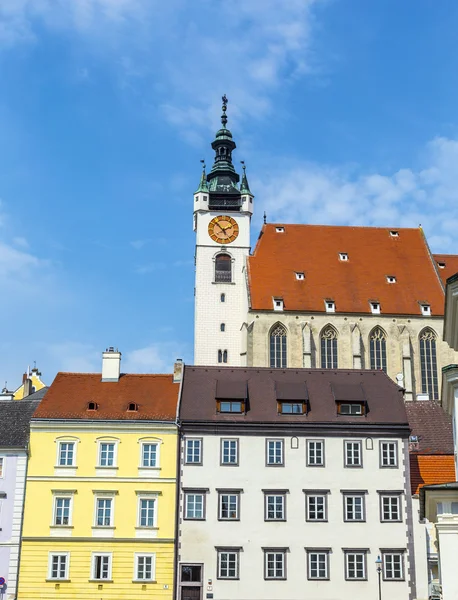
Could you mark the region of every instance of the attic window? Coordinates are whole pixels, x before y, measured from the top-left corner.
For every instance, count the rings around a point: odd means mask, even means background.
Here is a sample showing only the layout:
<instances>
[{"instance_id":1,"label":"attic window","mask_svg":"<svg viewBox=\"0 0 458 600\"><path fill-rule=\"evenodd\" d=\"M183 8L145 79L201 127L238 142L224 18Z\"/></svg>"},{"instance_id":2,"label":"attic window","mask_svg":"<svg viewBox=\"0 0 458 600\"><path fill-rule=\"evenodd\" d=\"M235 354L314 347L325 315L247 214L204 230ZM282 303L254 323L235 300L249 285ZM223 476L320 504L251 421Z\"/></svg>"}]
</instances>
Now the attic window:
<instances>
[{"instance_id":1,"label":"attic window","mask_svg":"<svg viewBox=\"0 0 458 600\"><path fill-rule=\"evenodd\" d=\"M396 283L396 277L392 275L388 275L386 278L388 283L392 284L395 283Z\"/></svg>"},{"instance_id":2,"label":"attic window","mask_svg":"<svg viewBox=\"0 0 458 600\"><path fill-rule=\"evenodd\" d=\"M446 263L444 262L439 262L437 263L439 268L444 269L446 267Z\"/></svg>"},{"instance_id":3,"label":"attic window","mask_svg":"<svg viewBox=\"0 0 458 600\"><path fill-rule=\"evenodd\" d=\"M245 402L237 400L236 401L232 400L220 400L217 404L218 412L223 413L240 413L245 412Z\"/></svg>"},{"instance_id":4,"label":"attic window","mask_svg":"<svg viewBox=\"0 0 458 600\"><path fill-rule=\"evenodd\" d=\"M87 410L92 410L94 411L98 409L98 407L97 403L93 402L89 402L87 406Z\"/></svg>"},{"instance_id":5,"label":"attic window","mask_svg":"<svg viewBox=\"0 0 458 600\"><path fill-rule=\"evenodd\" d=\"M127 411L138 411L138 405L135 403L130 403L129 402Z\"/></svg>"},{"instance_id":6,"label":"attic window","mask_svg":"<svg viewBox=\"0 0 458 600\"><path fill-rule=\"evenodd\" d=\"M332 300L325 300L325 306L326 312L330 313L334 313L335 311L335 302Z\"/></svg>"},{"instance_id":7,"label":"attic window","mask_svg":"<svg viewBox=\"0 0 458 600\"><path fill-rule=\"evenodd\" d=\"M278 403L278 412L281 414L305 414L305 402L288 402L282 401Z\"/></svg>"},{"instance_id":8,"label":"attic window","mask_svg":"<svg viewBox=\"0 0 458 600\"><path fill-rule=\"evenodd\" d=\"M418 443L419 441L419 437L416 435L411 435L409 438L409 442L412 443Z\"/></svg>"},{"instance_id":9,"label":"attic window","mask_svg":"<svg viewBox=\"0 0 458 600\"><path fill-rule=\"evenodd\" d=\"M304 272L296 272L295 275L296 275L296 279L299 280L303 280L305 279L305 275Z\"/></svg>"},{"instance_id":10,"label":"attic window","mask_svg":"<svg viewBox=\"0 0 458 600\"><path fill-rule=\"evenodd\" d=\"M389 232L391 237L399 237L399 233L398 230L390 230L390 232Z\"/></svg>"},{"instance_id":11,"label":"attic window","mask_svg":"<svg viewBox=\"0 0 458 600\"><path fill-rule=\"evenodd\" d=\"M284 227L276 227L276 232L279 233L283 233L285 231Z\"/></svg>"},{"instance_id":12,"label":"attic window","mask_svg":"<svg viewBox=\"0 0 458 600\"><path fill-rule=\"evenodd\" d=\"M339 253L339 259L342 261L348 261L348 254L346 253Z\"/></svg>"},{"instance_id":13,"label":"attic window","mask_svg":"<svg viewBox=\"0 0 458 600\"><path fill-rule=\"evenodd\" d=\"M362 403L338 402L337 407L338 414L345 415L356 415L360 416L364 415L365 409L365 405Z\"/></svg>"},{"instance_id":14,"label":"attic window","mask_svg":"<svg viewBox=\"0 0 458 600\"><path fill-rule=\"evenodd\" d=\"M273 305L274 311L283 311L284 306L283 299L281 298L273 298Z\"/></svg>"},{"instance_id":15,"label":"attic window","mask_svg":"<svg viewBox=\"0 0 458 600\"><path fill-rule=\"evenodd\" d=\"M431 308L429 304L421 304L421 311L422 315L427 316L431 316Z\"/></svg>"},{"instance_id":16,"label":"attic window","mask_svg":"<svg viewBox=\"0 0 458 600\"><path fill-rule=\"evenodd\" d=\"M381 310L380 303L376 302L370 302L371 310L372 314L380 314Z\"/></svg>"}]
</instances>

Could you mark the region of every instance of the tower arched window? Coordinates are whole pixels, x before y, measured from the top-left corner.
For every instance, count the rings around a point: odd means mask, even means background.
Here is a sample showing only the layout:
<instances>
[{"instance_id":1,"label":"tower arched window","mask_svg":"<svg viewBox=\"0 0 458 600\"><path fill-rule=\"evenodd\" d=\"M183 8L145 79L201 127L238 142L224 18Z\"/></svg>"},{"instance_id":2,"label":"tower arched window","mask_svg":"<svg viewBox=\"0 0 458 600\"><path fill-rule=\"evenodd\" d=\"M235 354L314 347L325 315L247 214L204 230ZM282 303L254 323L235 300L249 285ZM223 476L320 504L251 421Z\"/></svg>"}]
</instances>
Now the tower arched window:
<instances>
[{"instance_id":1,"label":"tower arched window","mask_svg":"<svg viewBox=\"0 0 458 600\"><path fill-rule=\"evenodd\" d=\"M428 328L420 332L420 362L422 389L422 393L430 395L428 399L439 400L437 365L437 358L436 341L437 337L434 331Z\"/></svg>"},{"instance_id":2,"label":"tower arched window","mask_svg":"<svg viewBox=\"0 0 458 600\"><path fill-rule=\"evenodd\" d=\"M386 334L380 327L376 327L370 334L370 368L374 370L380 370L387 371L386 346Z\"/></svg>"},{"instance_id":3,"label":"tower arched window","mask_svg":"<svg viewBox=\"0 0 458 600\"><path fill-rule=\"evenodd\" d=\"M287 335L286 328L280 323L273 327L270 334L270 367L275 368L287 368Z\"/></svg>"},{"instance_id":4,"label":"tower arched window","mask_svg":"<svg viewBox=\"0 0 458 600\"><path fill-rule=\"evenodd\" d=\"M215 282L224 283L230 283L232 280L232 259L228 254L222 253L216 256L215 263Z\"/></svg>"},{"instance_id":5,"label":"tower arched window","mask_svg":"<svg viewBox=\"0 0 458 600\"><path fill-rule=\"evenodd\" d=\"M321 367L329 369L338 369L337 344L337 332L330 324L322 330L320 338L321 338Z\"/></svg>"}]
</instances>

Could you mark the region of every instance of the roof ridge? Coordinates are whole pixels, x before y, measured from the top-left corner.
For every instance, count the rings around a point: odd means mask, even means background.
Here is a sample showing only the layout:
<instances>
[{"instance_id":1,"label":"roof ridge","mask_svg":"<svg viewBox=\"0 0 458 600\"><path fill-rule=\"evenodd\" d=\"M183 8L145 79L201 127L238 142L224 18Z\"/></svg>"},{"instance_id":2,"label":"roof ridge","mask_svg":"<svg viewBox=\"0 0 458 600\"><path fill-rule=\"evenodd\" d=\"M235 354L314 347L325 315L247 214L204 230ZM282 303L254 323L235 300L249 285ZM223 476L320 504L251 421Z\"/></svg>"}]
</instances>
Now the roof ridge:
<instances>
[{"instance_id":1,"label":"roof ridge","mask_svg":"<svg viewBox=\"0 0 458 600\"><path fill-rule=\"evenodd\" d=\"M357 225L359 226L351 225L318 224L304 223L292 223L280 222L278 223L269 223L265 224L265 227L275 227L279 226L298 227L313 227L330 228L353 229L371 229L401 231L417 231L422 228L412 227L386 226L373 226Z\"/></svg>"}]
</instances>

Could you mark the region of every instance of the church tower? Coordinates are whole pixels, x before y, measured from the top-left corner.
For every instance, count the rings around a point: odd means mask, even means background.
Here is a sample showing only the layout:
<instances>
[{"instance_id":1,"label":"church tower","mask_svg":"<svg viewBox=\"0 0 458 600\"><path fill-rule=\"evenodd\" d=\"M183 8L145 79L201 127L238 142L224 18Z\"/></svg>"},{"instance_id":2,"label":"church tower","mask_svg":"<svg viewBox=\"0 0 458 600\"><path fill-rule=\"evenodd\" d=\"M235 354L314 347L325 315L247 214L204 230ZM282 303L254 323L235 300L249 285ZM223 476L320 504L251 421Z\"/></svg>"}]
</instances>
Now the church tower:
<instances>
[{"instance_id":1,"label":"church tower","mask_svg":"<svg viewBox=\"0 0 458 600\"><path fill-rule=\"evenodd\" d=\"M195 265L196 269L195 300L194 365L246 366L246 332L244 326L248 311L248 297L246 275L246 262L250 249L250 224L253 211L253 196L250 190L243 161L243 173L241 182L232 162L232 153L236 147L232 134L227 128L227 97L223 96L221 127L216 134L212 147L215 152L214 163L210 173L206 175L204 163L199 187L194 195L194 228L196 235Z\"/></svg>"}]
</instances>

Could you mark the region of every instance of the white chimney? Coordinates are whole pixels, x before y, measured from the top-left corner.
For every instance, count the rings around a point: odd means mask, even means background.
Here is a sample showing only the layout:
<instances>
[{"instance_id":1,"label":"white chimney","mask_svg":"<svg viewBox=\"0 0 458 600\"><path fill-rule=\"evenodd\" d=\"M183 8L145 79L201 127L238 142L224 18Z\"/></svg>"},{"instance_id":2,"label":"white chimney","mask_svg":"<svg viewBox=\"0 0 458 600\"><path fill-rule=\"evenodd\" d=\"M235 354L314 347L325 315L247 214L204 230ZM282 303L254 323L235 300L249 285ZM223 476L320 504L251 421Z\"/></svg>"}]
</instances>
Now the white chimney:
<instances>
[{"instance_id":1,"label":"white chimney","mask_svg":"<svg viewBox=\"0 0 458 600\"><path fill-rule=\"evenodd\" d=\"M11 401L13 401L14 397L14 392L8 390L6 386L7 385L5 385L0 394L0 402Z\"/></svg>"},{"instance_id":2,"label":"white chimney","mask_svg":"<svg viewBox=\"0 0 458 600\"><path fill-rule=\"evenodd\" d=\"M183 374L183 370L184 364L182 359L178 358L174 364L173 381L173 383L177 383L181 382Z\"/></svg>"},{"instance_id":3,"label":"white chimney","mask_svg":"<svg viewBox=\"0 0 458 600\"><path fill-rule=\"evenodd\" d=\"M109 347L102 355L102 382L115 382L119 381L120 373L121 354L116 348L116 352L113 347Z\"/></svg>"}]
</instances>

